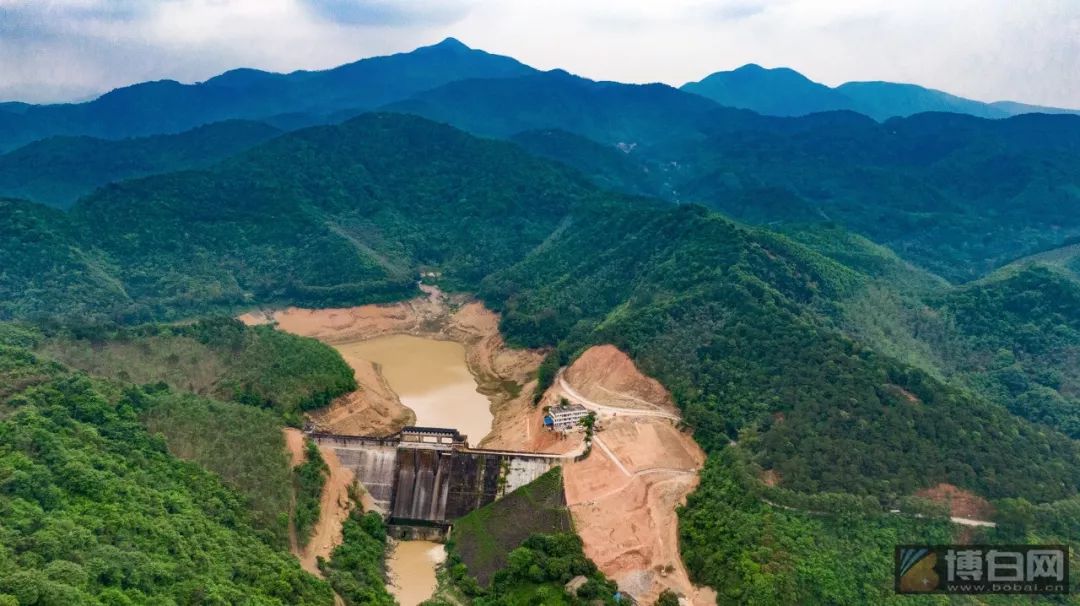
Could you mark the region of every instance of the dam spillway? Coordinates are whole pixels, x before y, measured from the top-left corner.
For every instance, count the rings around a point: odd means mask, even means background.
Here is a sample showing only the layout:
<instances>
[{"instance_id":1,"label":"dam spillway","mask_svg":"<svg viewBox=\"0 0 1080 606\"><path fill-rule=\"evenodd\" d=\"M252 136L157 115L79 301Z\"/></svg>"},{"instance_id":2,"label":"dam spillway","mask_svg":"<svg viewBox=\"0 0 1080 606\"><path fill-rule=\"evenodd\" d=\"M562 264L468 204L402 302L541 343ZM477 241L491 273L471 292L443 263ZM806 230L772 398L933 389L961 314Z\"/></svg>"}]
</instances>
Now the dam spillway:
<instances>
[{"instance_id":1,"label":"dam spillway","mask_svg":"<svg viewBox=\"0 0 1080 606\"><path fill-rule=\"evenodd\" d=\"M453 429L405 427L400 433L384 438L311 433L311 438L324 447L333 448L341 464L353 471L358 482L362 484L392 526L447 528L457 519L531 482L562 461L562 457L518 452L471 449L463 436Z\"/></svg>"},{"instance_id":2,"label":"dam spillway","mask_svg":"<svg viewBox=\"0 0 1080 606\"><path fill-rule=\"evenodd\" d=\"M390 512L392 518L402 520L419 520L433 522L445 522L447 518L446 511L452 474L451 469L454 458L453 452L430 449L405 448L397 450L397 470L394 496Z\"/></svg>"},{"instance_id":3,"label":"dam spillway","mask_svg":"<svg viewBox=\"0 0 1080 606\"><path fill-rule=\"evenodd\" d=\"M398 449L396 445L369 444L358 448L355 444L350 445L333 443L334 448L340 462L343 466L352 470L356 479L363 485L377 507L382 511L389 511L392 500L396 477ZM337 441L331 440L316 440L323 444Z\"/></svg>"}]
</instances>

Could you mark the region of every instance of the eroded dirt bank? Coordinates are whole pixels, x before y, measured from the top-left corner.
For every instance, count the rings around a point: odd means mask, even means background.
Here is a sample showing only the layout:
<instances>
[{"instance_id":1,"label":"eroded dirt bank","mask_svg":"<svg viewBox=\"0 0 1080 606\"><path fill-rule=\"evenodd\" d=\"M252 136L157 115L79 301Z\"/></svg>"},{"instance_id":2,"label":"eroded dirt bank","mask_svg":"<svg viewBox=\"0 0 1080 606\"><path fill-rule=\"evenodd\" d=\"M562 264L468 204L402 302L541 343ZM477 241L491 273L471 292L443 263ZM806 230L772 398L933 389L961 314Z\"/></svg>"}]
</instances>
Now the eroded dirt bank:
<instances>
[{"instance_id":1,"label":"eroded dirt bank","mask_svg":"<svg viewBox=\"0 0 1080 606\"><path fill-rule=\"evenodd\" d=\"M305 570L317 576L322 576L317 565L317 558L321 557L328 560L332 552L341 542L343 524L352 506L348 491L354 480L352 472L341 465L332 448L320 448L320 452L329 469L329 474L322 494L320 506L320 518L305 546L301 544L290 527L290 548ZM286 428L284 432L293 468L305 460L303 433L293 428ZM366 509L371 503L364 503Z\"/></svg>"},{"instance_id":2,"label":"eroded dirt bank","mask_svg":"<svg viewBox=\"0 0 1080 606\"><path fill-rule=\"evenodd\" d=\"M584 398L607 406L647 410L660 410L676 414L678 411L670 394L658 381L641 373L628 355L611 345L602 345L588 348L562 375Z\"/></svg>"}]
</instances>

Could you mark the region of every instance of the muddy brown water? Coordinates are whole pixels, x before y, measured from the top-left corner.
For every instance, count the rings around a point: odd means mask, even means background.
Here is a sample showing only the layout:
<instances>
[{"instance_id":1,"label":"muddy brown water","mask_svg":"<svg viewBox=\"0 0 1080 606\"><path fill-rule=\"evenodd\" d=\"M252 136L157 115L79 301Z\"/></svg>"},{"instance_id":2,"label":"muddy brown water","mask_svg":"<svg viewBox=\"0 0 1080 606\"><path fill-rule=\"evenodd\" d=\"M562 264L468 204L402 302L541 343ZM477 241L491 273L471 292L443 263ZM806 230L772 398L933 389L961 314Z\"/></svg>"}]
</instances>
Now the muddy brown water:
<instances>
[{"instance_id":1,"label":"muddy brown water","mask_svg":"<svg viewBox=\"0 0 1080 606\"><path fill-rule=\"evenodd\" d=\"M466 363L465 348L460 343L403 335L392 335L335 346L341 351L377 363L383 375L403 404L415 412L417 426L455 428L467 435L471 444L478 444L491 430L493 418L488 398L477 391L477 384ZM436 588L436 568L446 555L442 545L426 541L403 541L397 543L387 563L392 583L389 589L402 606L414 606L431 597Z\"/></svg>"},{"instance_id":2,"label":"muddy brown water","mask_svg":"<svg viewBox=\"0 0 1080 606\"><path fill-rule=\"evenodd\" d=\"M405 335L390 335L362 341L337 345L338 350L379 364L383 375L403 404L415 412L417 426L455 428L467 436L471 445L477 445L491 430L493 419L488 398L477 391L477 384L466 363L464 346L460 343Z\"/></svg>"},{"instance_id":3,"label":"muddy brown water","mask_svg":"<svg viewBox=\"0 0 1080 606\"><path fill-rule=\"evenodd\" d=\"M427 541L401 541L396 544L387 562L391 583L389 589L401 606L416 606L433 596L437 586L436 568L445 558L444 545Z\"/></svg>"}]
</instances>

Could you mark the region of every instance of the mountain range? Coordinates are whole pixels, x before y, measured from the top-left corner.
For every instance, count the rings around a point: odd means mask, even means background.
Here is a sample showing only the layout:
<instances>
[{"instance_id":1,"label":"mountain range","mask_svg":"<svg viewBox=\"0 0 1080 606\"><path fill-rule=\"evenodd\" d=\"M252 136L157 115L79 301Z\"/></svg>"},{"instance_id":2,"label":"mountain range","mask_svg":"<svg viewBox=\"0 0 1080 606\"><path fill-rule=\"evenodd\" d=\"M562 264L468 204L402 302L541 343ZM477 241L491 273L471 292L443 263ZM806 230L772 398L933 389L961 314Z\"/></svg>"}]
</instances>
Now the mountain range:
<instances>
[{"instance_id":1,"label":"mountain range","mask_svg":"<svg viewBox=\"0 0 1080 606\"><path fill-rule=\"evenodd\" d=\"M707 455L697 488L679 512L677 548L690 578L733 604L901 604L892 584L894 544L1080 543L1080 116L1035 114L991 118L966 112L890 113L926 102L922 92L885 87L887 102L851 86L828 89L789 71L757 73L758 82L719 87L727 102L668 86L599 82L472 50L454 41L322 72L277 74L238 69L201 84L153 83L123 89L83 105L0 105L1 187L0 257L0 604L244 603L331 604L331 586L347 605L391 603L383 586L386 530L376 516L351 517L320 581L285 553L293 492L280 425L350 389L350 370L331 349L263 326L251 330L228 318L244 311L290 306L337 307L408 300L421 295L416 276L426 274L447 292L468 293L500 315L500 333L511 346L539 347L554 370L594 345L614 345L669 390L693 438ZM483 588L453 559L446 577L463 604L551 603L574 570L568 561L514 548L509 567ZM55 352L106 365L104 348L127 350L130 360L103 375L66 367ZM508 573L535 580L536 557L567 578L548 588L525 582L503 601ZM952 508L972 503L997 526L951 524ZM836 104L838 91L871 107L864 113ZM959 495L963 503L929 501L934 494Z\"/></svg>"},{"instance_id":2,"label":"mountain range","mask_svg":"<svg viewBox=\"0 0 1080 606\"><path fill-rule=\"evenodd\" d=\"M211 123L186 132L130 138L49 138L0 155L0 194L31 199L64 208L108 183L128 178L203 167L285 132L314 124L341 122L377 104L381 111L416 114L482 136L510 139L533 153L563 162L608 189L683 203L699 203L745 222L775 226L834 222L895 250L904 258L957 283L972 280L1012 260L1061 245L1080 234L1080 221L1071 210L1080 194L1080 116L1033 114L991 119L961 113L929 112L880 122L848 109L837 109L832 91L789 70L744 69L732 91L774 113L794 113L797 101L824 111L795 117L771 115L724 106L702 96L660 84L637 85L594 81L559 70L540 72L510 59L470 49L453 39L406 54L360 61L335 70L279 75L240 69L199 85L166 85L200 101L185 105L185 124L237 113L252 119ZM80 123L47 116L48 111L99 114L114 103L106 96L87 105L36 107L49 129L75 129ZM157 114L142 110L143 121L126 122L126 131L153 130ZM147 89L137 87L115 93L135 104ZM181 103L165 93L161 107Z\"/></svg>"},{"instance_id":3,"label":"mountain range","mask_svg":"<svg viewBox=\"0 0 1080 606\"><path fill-rule=\"evenodd\" d=\"M46 137L60 135L84 135L109 139L181 132L208 123L231 119L276 119L286 123L318 123L340 110L364 111L449 82L467 78L519 75L535 71L515 60L471 49L452 38L438 44L395 55L366 59L324 71L303 71L281 74L249 69L236 69L194 85L168 80L141 83L117 89L87 103L50 105L0 104L0 150L7 150Z\"/></svg>"},{"instance_id":4,"label":"mountain range","mask_svg":"<svg viewBox=\"0 0 1080 606\"><path fill-rule=\"evenodd\" d=\"M110 139L176 133L213 122L231 119L259 119L285 129L339 121L361 112L400 103L397 108L423 107L440 86L475 79L496 79L540 76L539 71L514 59L473 49L451 37L437 44L394 55L364 59L332 69L281 74L251 69L235 69L194 85L168 80L141 83L117 89L87 103L36 105L14 102L0 103L0 151L6 151L51 136L90 136ZM719 105L752 110L765 115L796 116L820 111L851 110L880 120L930 111L956 112L997 119L1021 113L1071 111L1006 102L985 104L914 85L879 82L857 82L830 89L786 68L767 70L754 64L733 71L717 72L699 82L685 84L680 90L711 99ZM677 97L677 91L665 85L649 85L640 93ZM596 83L598 97L612 96L628 85ZM525 78L511 94L524 95L534 81ZM488 130L515 129L516 124L485 125ZM569 77L558 70L546 75L550 78ZM692 107L696 101L683 98L676 103ZM578 102L572 97L561 100L567 105Z\"/></svg>"}]
</instances>

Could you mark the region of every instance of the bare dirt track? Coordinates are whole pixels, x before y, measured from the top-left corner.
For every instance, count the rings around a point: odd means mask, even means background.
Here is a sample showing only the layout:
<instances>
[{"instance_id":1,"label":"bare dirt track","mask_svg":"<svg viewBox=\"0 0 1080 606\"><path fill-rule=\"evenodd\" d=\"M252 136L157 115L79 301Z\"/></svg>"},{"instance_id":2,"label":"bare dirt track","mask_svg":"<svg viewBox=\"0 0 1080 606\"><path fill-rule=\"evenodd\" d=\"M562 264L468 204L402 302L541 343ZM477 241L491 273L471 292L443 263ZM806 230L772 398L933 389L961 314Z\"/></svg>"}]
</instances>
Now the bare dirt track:
<instances>
[{"instance_id":1,"label":"bare dirt track","mask_svg":"<svg viewBox=\"0 0 1080 606\"><path fill-rule=\"evenodd\" d=\"M307 544L301 551L300 558L302 566L308 570L317 570L317 557L329 559L332 552L342 541L342 526L353 506L348 493L355 480L352 471L341 465L334 450L328 447L320 447L320 452L330 470L322 494L320 508L320 517Z\"/></svg>"},{"instance_id":2,"label":"bare dirt track","mask_svg":"<svg viewBox=\"0 0 1080 606\"><path fill-rule=\"evenodd\" d=\"M295 467L303 462L305 458L304 449L304 434L300 431L294 428L285 428L283 432L290 457L290 466Z\"/></svg>"}]
</instances>

